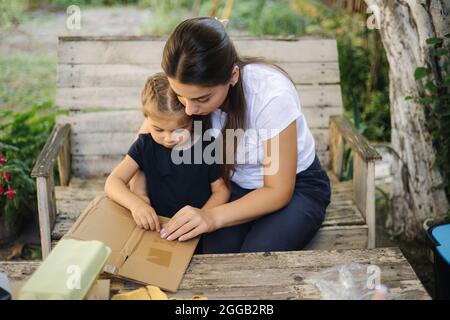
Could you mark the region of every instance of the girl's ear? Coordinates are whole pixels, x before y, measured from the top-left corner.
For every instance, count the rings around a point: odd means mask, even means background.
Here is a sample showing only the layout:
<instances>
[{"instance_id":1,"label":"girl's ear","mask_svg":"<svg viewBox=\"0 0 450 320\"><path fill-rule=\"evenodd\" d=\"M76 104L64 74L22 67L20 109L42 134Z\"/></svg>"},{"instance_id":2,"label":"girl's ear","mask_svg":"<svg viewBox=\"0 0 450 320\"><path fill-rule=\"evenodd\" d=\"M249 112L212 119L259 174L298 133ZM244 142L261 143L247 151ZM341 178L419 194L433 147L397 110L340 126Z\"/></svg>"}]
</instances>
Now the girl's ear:
<instances>
[{"instance_id":1,"label":"girl's ear","mask_svg":"<svg viewBox=\"0 0 450 320\"><path fill-rule=\"evenodd\" d=\"M235 86L239 79L240 74L240 70L238 66L236 64L233 68L230 81L231 86Z\"/></svg>"}]
</instances>

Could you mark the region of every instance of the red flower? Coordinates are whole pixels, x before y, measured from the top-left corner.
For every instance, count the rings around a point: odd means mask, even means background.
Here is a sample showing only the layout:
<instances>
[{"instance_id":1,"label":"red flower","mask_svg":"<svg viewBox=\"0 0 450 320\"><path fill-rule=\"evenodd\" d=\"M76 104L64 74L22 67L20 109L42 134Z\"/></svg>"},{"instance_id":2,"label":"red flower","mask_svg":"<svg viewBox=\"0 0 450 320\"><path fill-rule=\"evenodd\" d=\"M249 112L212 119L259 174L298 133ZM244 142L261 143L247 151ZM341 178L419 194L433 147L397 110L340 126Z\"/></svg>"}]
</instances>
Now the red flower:
<instances>
[{"instance_id":1,"label":"red flower","mask_svg":"<svg viewBox=\"0 0 450 320\"><path fill-rule=\"evenodd\" d=\"M5 191L5 195L10 199L12 199L16 193L15 189L14 191L8 184L8 189L6 193Z\"/></svg>"},{"instance_id":2,"label":"red flower","mask_svg":"<svg viewBox=\"0 0 450 320\"><path fill-rule=\"evenodd\" d=\"M6 161L4 158L3 154L0 152L0 165L3 165Z\"/></svg>"},{"instance_id":3,"label":"red flower","mask_svg":"<svg viewBox=\"0 0 450 320\"><path fill-rule=\"evenodd\" d=\"M8 172L4 172L3 175L4 178L6 182L9 182L10 174Z\"/></svg>"},{"instance_id":4,"label":"red flower","mask_svg":"<svg viewBox=\"0 0 450 320\"><path fill-rule=\"evenodd\" d=\"M3 194L4 190L4 188L2 184L0 184L0 194Z\"/></svg>"}]
</instances>

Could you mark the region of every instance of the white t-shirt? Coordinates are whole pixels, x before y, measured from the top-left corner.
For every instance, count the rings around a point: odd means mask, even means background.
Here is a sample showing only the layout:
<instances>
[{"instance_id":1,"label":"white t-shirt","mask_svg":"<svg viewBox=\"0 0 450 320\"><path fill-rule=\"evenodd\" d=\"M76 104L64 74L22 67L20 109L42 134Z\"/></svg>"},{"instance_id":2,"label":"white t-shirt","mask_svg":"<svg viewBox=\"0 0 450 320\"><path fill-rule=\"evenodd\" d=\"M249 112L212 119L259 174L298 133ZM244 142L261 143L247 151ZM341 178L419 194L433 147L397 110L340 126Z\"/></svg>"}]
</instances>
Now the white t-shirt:
<instances>
[{"instance_id":1,"label":"white t-shirt","mask_svg":"<svg viewBox=\"0 0 450 320\"><path fill-rule=\"evenodd\" d=\"M306 170L312 163L315 156L315 144L314 139L308 127L304 116L301 111L301 103L296 88L288 78L273 66L262 64L250 64L244 66L242 79L247 108L247 131L237 146L235 171L232 180L243 188L250 189L262 188L263 184L263 168L264 152L263 141L270 139L278 134L296 120L298 153L296 173ZM226 113L217 108L211 115L213 133L217 134L224 125L226 118Z\"/></svg>"}]
</instances>

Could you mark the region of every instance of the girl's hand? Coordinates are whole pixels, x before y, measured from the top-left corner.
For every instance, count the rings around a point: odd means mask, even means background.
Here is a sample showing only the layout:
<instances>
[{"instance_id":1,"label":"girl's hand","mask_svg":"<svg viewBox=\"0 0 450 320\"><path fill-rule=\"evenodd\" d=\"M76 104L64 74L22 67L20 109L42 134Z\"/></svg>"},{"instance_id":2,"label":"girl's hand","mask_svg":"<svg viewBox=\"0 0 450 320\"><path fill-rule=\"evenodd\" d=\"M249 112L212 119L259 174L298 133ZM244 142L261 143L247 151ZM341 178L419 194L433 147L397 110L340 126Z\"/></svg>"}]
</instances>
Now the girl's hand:
<instances>
[{"instance_id":1,"label":"girl's hand","mask_svg":"<svg viewBox=\"0 0 450 320\"><path fill-rule=\"evenodd\" d=\"M140 202L135 206L131 208L131 212L134 220L139 227L144 229L149 230L160 232L160 225L158 217L155 211L148 203Z\"/></svg>"},{"instance_id":2,"label":"girl's hand","mask_svg":"<svg viewBox=\"0 0 450 320\"><path fill-rule=\"evenodd\" d=\"M177 212L161 230L161 238L169 240L174 240L178 238L179 241L185 241L193 238L203 233L211 232L217 229L216 228L213 219L204 211L200 209L189 206L185 206Z\"/></svg>"}]
</instances>

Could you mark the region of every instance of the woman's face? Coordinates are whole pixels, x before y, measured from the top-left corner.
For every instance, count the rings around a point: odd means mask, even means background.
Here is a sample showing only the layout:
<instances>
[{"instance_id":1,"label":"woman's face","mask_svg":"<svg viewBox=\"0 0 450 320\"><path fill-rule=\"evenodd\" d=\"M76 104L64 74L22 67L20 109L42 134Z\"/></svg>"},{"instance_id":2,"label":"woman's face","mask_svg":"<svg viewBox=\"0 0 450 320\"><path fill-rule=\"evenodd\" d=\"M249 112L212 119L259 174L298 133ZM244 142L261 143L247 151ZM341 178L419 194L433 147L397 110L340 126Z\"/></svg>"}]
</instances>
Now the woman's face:
<instances>
[{"instance_id":1,"label":"woman's face","mask_svg":"<svg viewBox=\"0 0 450 320\"><path fill-rule=\"evenodd\" d=\"M177 79L169 77L168 80L172 89L176 94L181 103L185 106L185 111L187 115L206 115L221 107L226 99L230 86L234 86L237 82L239 78L239 67L235 66L232 71L230 80L227 84L212 86L201 86L181 83Z\"/></svg>"},{"instance_id":2,"label":"woman's face","mask_svg":"<svg viewBox=\"0 0 450 320\"><path fill-rule=\"evenodd\" d=\"M176 94L179 100L185 107L185 111L187 115L206 115L212 112L221 106L224 102L227 96L229 88L229 84L207 87L188 84L184 84L173 78L168 78L171 88Z\"/></svg>"}]
</instances>

